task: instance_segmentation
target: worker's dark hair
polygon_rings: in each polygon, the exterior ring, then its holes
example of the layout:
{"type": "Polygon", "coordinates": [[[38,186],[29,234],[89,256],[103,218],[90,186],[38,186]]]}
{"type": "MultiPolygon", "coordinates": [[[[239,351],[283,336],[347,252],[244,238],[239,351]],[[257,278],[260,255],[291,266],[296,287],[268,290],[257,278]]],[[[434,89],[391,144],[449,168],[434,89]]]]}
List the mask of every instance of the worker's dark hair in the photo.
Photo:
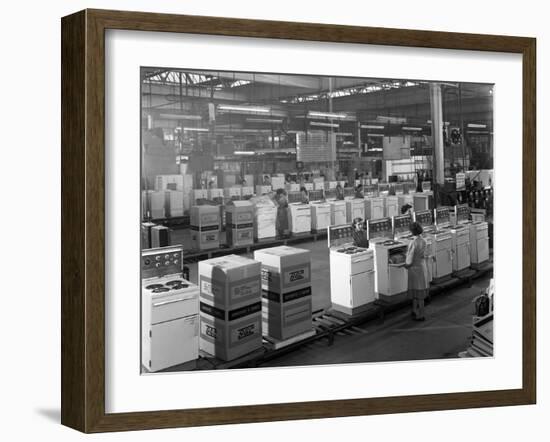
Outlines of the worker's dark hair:
{"type": "Polygon", "coordinates": [[[286,191],[284,189],[280,188],[279,188],[276,190],[276,194],[277,196],[282,195],[280,194],[286,195],[286,191]]]}
{"type": "Polygon", "coordinates": [[[305,192],[308,193],[307,189],[306,189],[303,185],[300,189],[301,192],[305,192]]]}
{"type": "Polygon", "coordinates": [[[406,204],[401,207],[401,214],[406,214],[407,211],[411,208],[413,207],[409,204],[406,204]]]}
{"type": "Polygon", "coordinates": [[[423,233],[423,229],[421,225],[417,222],[412,222],[409,227],[410,231],[413,235],[419,235],[423,233]]]}

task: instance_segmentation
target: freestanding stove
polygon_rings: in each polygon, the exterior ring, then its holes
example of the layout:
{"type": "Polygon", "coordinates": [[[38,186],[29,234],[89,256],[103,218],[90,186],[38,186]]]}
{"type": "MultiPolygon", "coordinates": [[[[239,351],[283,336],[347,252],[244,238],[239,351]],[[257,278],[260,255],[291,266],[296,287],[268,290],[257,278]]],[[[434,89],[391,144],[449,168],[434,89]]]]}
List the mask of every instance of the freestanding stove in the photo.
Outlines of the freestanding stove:
{"type": "Polygon", "coordinates": [[[326,232],[331,223],[331,206],[329,202],[324,201],[324,190],[315,190],[310,193],[310,202],[311,224],[311,231],[315,233],[326,232]]]}
{"type": "Polygon", "coordinates": [[[407,243],[393,240],[393,227],[391,218],[383,218],[381,219],[368,221],[369,242],[369,246],[374,252],[375,259],[376,283],[377,298],[388,301],[393,301],[397,295],[404,294],[407,290],[407,284],[408,278],[407,271],[404,267],[407,249],[407,243]]]}
{"type": "Polygon", "coordinates": [[[470,222],[469,217],[469,206],[466,204],[455,206],[454,210],[455,214],[456,225],[451,227],[453,254],[453,272],[458,272],[470,267],[470,230],[469,226],[470,222]]]}
{"type": "Polygon", "coordinates": [[[194,361],[198,358],[199,339],[198,335],[199,325],[199,288],[182,277],[182,264],[183,250],[182,246],[174,246],[146,250],[142,250],[142,291],[141,295],[142,303],[141,349],[142,365],[146,371],[153,372],[184,363],[194,361]]]}
{"type": "Polygon", "coordinates": [[[431,252],[433,256],[433,279],[438,279],[448,277],[452,272],[452,234],[449,229],[450,223],[450,213],[448,207],[440,207],[434,210],[434,216],[436,227],[435,229],[431,229],[426,233],[426,237],[432,239],[432,248],[431,252]]]}
{"type": "Polygon", "coordinates": [[[288,202],[289,200],[288,211],[289,227],[291,235],[301,235],[310,233],[311,229],[311,210],[309,204],[302,203],[302,197],[301,192],[288,192],[288,202]]]}
{"type": "Polygon", "coordinates": [[[375,286],[374,255],[372,250],[355,246],[353,242],[353,226],[349,225],[331,226],[328,232],[328,241],[330,249],[330,268],[331,300],[333,309],[349,315],[353,315],[361,307],[375,300],[375,286]]]}

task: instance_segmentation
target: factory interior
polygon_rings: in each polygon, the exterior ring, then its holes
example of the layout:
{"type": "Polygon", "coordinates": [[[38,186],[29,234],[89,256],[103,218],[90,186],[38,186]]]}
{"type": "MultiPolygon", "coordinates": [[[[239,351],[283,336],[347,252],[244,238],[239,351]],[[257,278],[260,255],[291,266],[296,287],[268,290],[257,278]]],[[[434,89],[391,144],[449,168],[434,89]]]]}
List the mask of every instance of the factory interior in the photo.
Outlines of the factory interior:
{"type": "Polygon", "coordinates": [[[494,288],[493,283],[493,85],[401,79],[360,78],[142,67],[141,72],[141,374],[162,372],[487,357],[493,357],[494,288]]]}

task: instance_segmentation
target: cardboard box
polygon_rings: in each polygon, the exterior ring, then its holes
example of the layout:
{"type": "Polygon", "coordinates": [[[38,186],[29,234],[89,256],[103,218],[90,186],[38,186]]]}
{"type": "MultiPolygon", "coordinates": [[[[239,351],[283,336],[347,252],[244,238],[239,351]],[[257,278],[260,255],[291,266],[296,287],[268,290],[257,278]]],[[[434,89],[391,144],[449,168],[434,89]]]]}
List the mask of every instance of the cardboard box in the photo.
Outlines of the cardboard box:
{"type": "Polygon", "coordinates": [[[312,326],[312,304],[310,251],[286,246],[275,247],[254,251],[254,259],[262,263],[262,327],[264,335],[280,340],[288,339],[298,334],[311,330],[312,326]]]}
{"type": "Polygon", "coordinates": [[[219,248],[220,220],[220,206],[202,205],[200,206],[192,206],[190,212],[190,217],[191,239],[193,248],[200,250],[219,248]]]}
{"type": "Polygon", "coordinates": [[[259,262],[236,255],[225,256],[199,262],[200,316],[200,349],[222,360],[231,360],[262,347],[261,315],[261,285],[260,274],[261,266],[259,262]]]}
{"type": "Polygon", "coordinates": [[[157,175],[155,178],[155,190],[159,191],[168,190],[175,190],[182,191],[184,188],[184,179],[183,175],[157,175]]]}
{"type": "Polygon", "coordinates": [[[184,210],[184,191],[169,190],[165,192],[165,211],[166,217],[179,217],[183,216],[184,210]]]}
{"type": "Polygon", "coordinates": [[[156,226],[151,227],[151,248],[166,247],[171,245],[170,229],[165,226],[154,225],[156,226]]]}
{"type": "Polygon", "coordinates": [[[205,202],[208,198],[208,193],[207,189],[193,189],[191,192],[191,204],[193,205],[197,205],[204,204],[205,202]]]}
{"type": "Polygon", "coordinates": [[[149,213],[152,219],[161,219],[165,218],[165,191],[147,191],[147,201],[149,213]]]}
{"type": "Polygon", "coordinates": [[[141,249],[147,249],[151,248],[151,228],[155,226],[155,224],[153,223],[147,222],[143,222],[141,225],[141,249]]]}
{"type": "Polygon", "coordinates": [[[249,201],[232,201],[225,206],[226,212],[225,220],[226,226],[226,234],[228,246],[240,246],[253,244],[254,240],[254,213],[255,209],[253,204],[249,201]]]}

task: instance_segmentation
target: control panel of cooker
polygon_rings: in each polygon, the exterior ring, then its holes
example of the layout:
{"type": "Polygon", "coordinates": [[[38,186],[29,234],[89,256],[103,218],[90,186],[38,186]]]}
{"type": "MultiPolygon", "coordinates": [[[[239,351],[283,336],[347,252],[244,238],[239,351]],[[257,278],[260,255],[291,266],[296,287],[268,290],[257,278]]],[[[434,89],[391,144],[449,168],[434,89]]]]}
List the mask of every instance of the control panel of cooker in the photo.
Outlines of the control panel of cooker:
{"type": "Polygon", "coordinates": [[[153,277],[158,277],[167,275],[180,273],[182,269],[183,248],[180,246],[170,246],[143,250],[141,260],[142,278],[145,279],[153,277]]]}

